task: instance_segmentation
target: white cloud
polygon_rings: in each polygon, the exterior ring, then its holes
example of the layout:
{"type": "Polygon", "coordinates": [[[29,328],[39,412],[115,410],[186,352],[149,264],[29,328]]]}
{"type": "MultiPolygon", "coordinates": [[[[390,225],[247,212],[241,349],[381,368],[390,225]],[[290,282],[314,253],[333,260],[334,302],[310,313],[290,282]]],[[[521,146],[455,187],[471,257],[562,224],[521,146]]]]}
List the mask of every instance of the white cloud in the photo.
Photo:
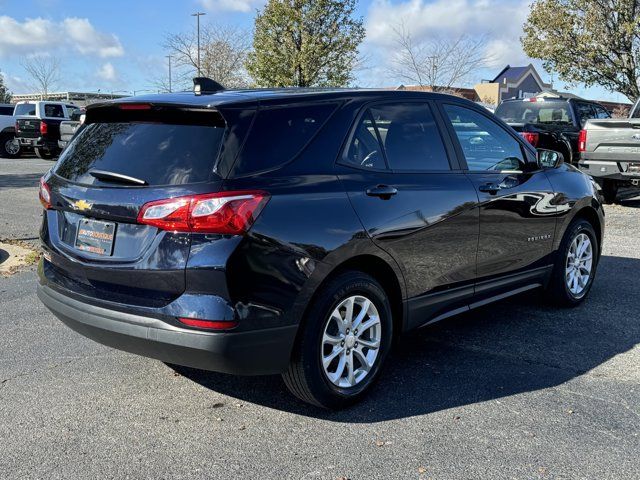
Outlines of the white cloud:
{"type": "Polygon", "coordinates": [[[456,38],[462,35],[485,39],[490,69],[500,69],[507,64],[515,65],[526,64],[530,62],[522,50],[519,38],[522,34],[522,28],[529,10],[528,0],[406,0],[399,3],[388,0],[374,0],[369,9],[365,22],[367,35],[362,49],[364,53],[374,57],[379,70],[388,73],[382,82],[397,81],[389,76],[391,61],[397,49],[393,30],[402,24],[416,41],[432,39],[456,38]]]}
{"type": "Polygon", "coordinates": [[[117,73],[115,68],[109,61],[101,66],[98,70],[97,74],[100,79],[110,82],[116,81],[117,77],[117,73]]]}
{"type": "Polygon", "coordinates": [[[78,52],[84,55],[96,55],[103,58],[120,56],[124,54],[124,50],[117,36],[96,30],[88,19],[69,17],[60,22],[54,22],[50,20],[41,18],[29,18],[22,22],[8,16],[0,16],[0,57],[13,55],[46,54],[56,50],[69,50],[78,52]]]}
{"type": "Polygon", "coordinates": [[[255,9],[260,7],[266,3],[266,0],[199,0],[199,2],[203,8],[209,11],[229,11],[242,12],[246,13],[251,12],[255,9]]]}

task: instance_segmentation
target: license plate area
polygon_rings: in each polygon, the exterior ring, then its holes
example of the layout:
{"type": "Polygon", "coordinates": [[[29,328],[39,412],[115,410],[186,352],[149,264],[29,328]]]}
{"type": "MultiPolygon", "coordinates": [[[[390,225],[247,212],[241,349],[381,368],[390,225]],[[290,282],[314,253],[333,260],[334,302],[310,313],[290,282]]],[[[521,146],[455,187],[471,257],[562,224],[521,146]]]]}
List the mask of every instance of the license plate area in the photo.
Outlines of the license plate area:
{"type": "Polygon", "coordinates": [[[116,226],[115,222],[107,222],[83,218],[78,223],[76,238],[75,243],[75,247],[80,250],[103,256],[108,256],[112,255],[116,226]]]}

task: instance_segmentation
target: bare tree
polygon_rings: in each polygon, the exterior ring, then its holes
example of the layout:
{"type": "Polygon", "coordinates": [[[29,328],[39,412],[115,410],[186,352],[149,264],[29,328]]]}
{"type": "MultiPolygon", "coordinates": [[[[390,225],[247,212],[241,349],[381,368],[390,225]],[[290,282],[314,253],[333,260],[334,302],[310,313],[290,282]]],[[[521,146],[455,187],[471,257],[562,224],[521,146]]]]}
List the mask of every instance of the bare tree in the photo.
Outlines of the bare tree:
{"type": "Polygon", "coordinates": [[[393,74],[404,81],[421,86],[429,87],[434,91],[454,91],[455,87],[468,80],[471,75],[480,68],[485,67],[490,60],[486,54],[486,42],[484,38],[476,39],[463,35],[451,40],[439,38],[416,41],[403,22],[393,29],[397,50],[394,60],[393,74]]]}
{"type": "MultiPolygon", "coordinates": [[[[202,75],[212,78],[227,87],[245,87],[249,83],[245,68],[245,63],[251,44],[250,34],[244,30],[231,26],[209,24],[201,27],[200,36],[200,53],[201,63],[200,67],[202,75]]],[[[172,34],[167,35],[163,45],[171,55],[173,60],[173,83],[179,86],[188,86],[192,77],[196,75],[197,67],[197,37],[195,32],[172,34]]],[[[153,82],[158,85],[162,84],[163,80],[153,82]]]]}
{"type": "Polygon", "coordinates": [[[42,56],[32,56],[30,57],[24,57],[21,61],[22,66],[31,78],[32,86],[42,97],[42,99],[46,99],[51,90],[55,88],[60,81],[60,62],[56,57],[42,56]]]}

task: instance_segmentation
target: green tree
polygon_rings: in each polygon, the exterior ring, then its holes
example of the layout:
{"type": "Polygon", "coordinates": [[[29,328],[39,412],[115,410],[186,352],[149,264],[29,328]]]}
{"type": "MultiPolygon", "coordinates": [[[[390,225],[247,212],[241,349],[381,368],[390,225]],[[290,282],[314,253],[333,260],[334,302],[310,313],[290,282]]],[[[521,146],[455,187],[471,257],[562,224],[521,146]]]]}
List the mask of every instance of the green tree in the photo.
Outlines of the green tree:
{"type": "Polygon", "coordinates": [[[346,86],[353,78],[353,70],[358,58],[358,48],[365,36],[362,18],[354,18],[353,14],[358,0],[269,0],[262,11],[257,13],[253,43],[253,50],[248,57],[247,70],[258,85],[278,87],[295,86],[301,87],[322,86],[346,86]]]}
{"type": "Polygon", "coordinates": [[[12,97],[12,93],[9,91],[4,82],[4,77],[0,71],[0,103],[10,103],[12,97]]]}
{"type": "Polygon", "coordinates": [[[525,52],[528,56],[542,60],[545,69],[557,72],[561,80],[571,83],[583,83],[587,85],[599,85],[611,91],[620,92],[633,101],[640,96],[640,88],[638,83],[640,55],[640,0],[535,0],[531,6],[531,10],[524,26],[524,35],[521,40],[525,52]]]}

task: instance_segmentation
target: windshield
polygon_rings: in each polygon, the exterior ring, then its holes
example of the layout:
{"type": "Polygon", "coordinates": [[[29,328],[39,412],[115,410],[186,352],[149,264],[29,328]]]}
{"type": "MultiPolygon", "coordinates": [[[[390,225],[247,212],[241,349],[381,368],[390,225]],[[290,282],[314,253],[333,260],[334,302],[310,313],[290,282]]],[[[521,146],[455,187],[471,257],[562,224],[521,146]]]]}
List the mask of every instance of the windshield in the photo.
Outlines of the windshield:
{"type": "Polygon", "coordinates": [[[214,175],[213,170],[222,142],[225,128],[220,126],[125,122],[87,124],[80,132],[63,153],[55,169],[56,174],[72,181],[84,184],[94,184],[100,182],[88,172],[93,169],[111,172],[144,180],[149,185],[179,185],[207,181],[214,175]]]}
{"type": "Polygon", "coordinates": [[[572,120],[568,102],[562,101],[540,101],[536,102],[522,101],[513,101],[500,104],[494,114],[507,123],[561,124],[572,124],[572,120]]]}
{"type": "Polygon", "coordinates": [[[26,103],[22,104],[18,104],[16,105],[14,115],[19,116],[23,115],[34,116],[36,115],[36,105],[32,103],[26,103]]]}

